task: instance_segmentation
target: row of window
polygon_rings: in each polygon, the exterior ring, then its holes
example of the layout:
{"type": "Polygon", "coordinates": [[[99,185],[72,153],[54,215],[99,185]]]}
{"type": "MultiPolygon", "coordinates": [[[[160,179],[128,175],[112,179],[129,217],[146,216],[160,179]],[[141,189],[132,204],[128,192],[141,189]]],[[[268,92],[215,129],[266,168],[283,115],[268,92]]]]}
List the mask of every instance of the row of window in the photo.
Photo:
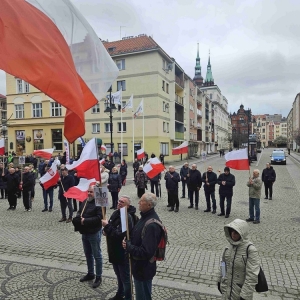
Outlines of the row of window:
{"type": "MultiPolygon", "coordinates": [[[[118,127],[118,132],[126,132],[127,125],[126,127],[126,122],[119,122],[117,123],[118,127]]],[[[92,123],[92,133],[100,133],[100,123],[92,123]]],[[[111,132],[111,124],[109,123],[104,123],[105,132],[107,133],[111,132]]]]}
{"type": "MultiPolygon", "coordinates": [[[[53,117],[60,117],[62,114],[62,108],[60,104],[55,102],[51,102],[50,116],[53,117]]],[[[32,117],[35,118],[40,118],[43,116],[42,113],[42,103],[32,103],[32,117]]],[[[16,119],[23,119],[24,117],[24,104],[15,104],[15,115],[16,119]]]]}

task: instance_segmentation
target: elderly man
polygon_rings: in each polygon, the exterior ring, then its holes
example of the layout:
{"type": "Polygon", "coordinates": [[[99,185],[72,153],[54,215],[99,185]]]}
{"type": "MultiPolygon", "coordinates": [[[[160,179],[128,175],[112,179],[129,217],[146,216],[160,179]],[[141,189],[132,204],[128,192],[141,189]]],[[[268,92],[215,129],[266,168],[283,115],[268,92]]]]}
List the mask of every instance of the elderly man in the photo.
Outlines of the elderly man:
{"type": "Polygon", "coordinates": [[[138,202],[141,215],[140,220],[134,228],[130,241],[122,240],[123,247],[132,256],[132,272],[135,285],[136,299],[151,300],[152,280],[156,273],[156,261],[152,262],[149,261],[157,249],[162,235],[162,230],[160,226],[153,222],[148,225],[143,237],[142,236],[143,229],[147,221],[153,218],[160,221],[158,216],[154,209],[156,205],[156,196],[151,193],[145,193],[138,202]]]}
{"type": "Polygon", "coordinates": [[[249,222],[253,221],[254,224],[259,224],[260,222],[260,201],[262,185],[262,181],[259,177],[260,172],[256,168],[253,172],[253,177],[248,180],[247,185],[249,188],[249,218],[245,221],[249,222]],[[254,214],[254,207],[255,209],[255,217],[254,214]]]}
{"type": "Polygon", "coordinates": [[[180,170],[180,175],[182,183],[182,194],[181,198],[185,198],[185,193],[187,182],[188,177],[186,176],[188,175],[190,170],[189,167],[189,163],[187,162],[186,161],[180,170]]]}
{"type": "Polygon", "coordinates": [[[25,210],[26,211],[30,212],[31,210],[31,200],[32,190],[34,187],[35,180],[35,176],[31,171],[30,173],[30,169],[27,165],[24,169],[23,177],[21,182],[20,183],[22,186],[23,202],[25,210]]]}
{"type": "Polygon", "coordinates": [[[168,194],[168,199],[170,206],[170,207],[169,211],[173,211],[177,212],[179,211],[179,207],[178,188],[178,184],[180,181],[180,177],[178,173],[175,170],[174,166],[170,166],[169,168],[169,172],[166,173],[164,178],[166,181],[166,187],[168,194]],[[175,210],[174,208],[175,206],[175,210]]]}
{"type": "Polygon", "coordinates": [[[215,190],[215,186],[217,183],[217,177],[216,173],[213,172],[213,170],[212,166],[208,166],[207,171],[208,172],[204,172],[202,177],[202,181],[204,185],[204,189],[206,200],[207,206],[206,210],[203,211],[206,212],[210,212],[212,207],[212,213],[215,214],[216,212],[216,207],[215,190]],[[211,205],[211,204],[210,197],[212,201],[212,206],[211,205]]]}
{"type": "Polygon", "coordinates": [[[188,208],[192,208],[194,207],[194,203],[193,198],[195,193],[195,210],[198,210],[199,198],[199,191],[202,185],[201,173],[197,170],[197,165],[193,163],[192,168],[187,176],[188,180],[187,181],[189,194],[190,202],[190,206],[188,206],[188,208]]]}
{"type": "Polygon", "coordinates": [[[80,207],[76,217],[73,223],[75,224],[75,220],[76,218],[76,222],[80,222],[79,227],[79,231],[82,235],[82,242],[87,264],[88,272],[85,276],[80,279],[80,282],[89,281],[95,279],[93,284],[93,288],[97,288],[101,284],[102,280],[102,254],[100,246],[101,242],[101,233],[102,223],[101,225],[102,216],[101,207],[95,205],[94,188],[94,184],[88,188],[88,197],[85,201],[80,204],[80,207]],[[94,272],[94,262],[96,265],[96,279],[94,272]]]}
{"type": "Polygon", "coordinates": [[[128,255],[125,250],[122,246],[122,241],[125,236],[126,238],[126,232],[122,232],[120,209],[127,206],[128,227],[130,235],[134,225],[136,208],[130,204],[131,202],[129,196],[121,196],[118,202],[117,209],[111,216],[109,221],[102,219],[103,233],[107,238],[107,245],[109,261],[113,266],[114,271],[116,275],[118,284],[118,289],[116,295],[108,300],[117,300],[121,299],[130,300],[132,299],[131,294],[130,276],[129,267],[129,262],[128,255]]]}
{"type": "Polygon", "coordinates": [[[20,180],[19,176],[15,173],[15,169],[14,168],[10,168],[9,171],[9,173],[5,174],[3,169],[2,173],[2,177],[5,182],[7,182],[7,190],[9,206],[8,210],[15,210],[17,205],[17,194],[19,190],[19,186],[20,180]]]}
{"type": "Polygon", "coordinates": [[[262,181],[264,182],[265,190],[265,198],[263,199],[268,199],[268,194],[269,196],[269,200],[272,200],[273,189],[273,185],[276,180],[276,173],[272,166],[271,167],[270,163],[267,163],[265,168],[262,173],[262,181]]]}

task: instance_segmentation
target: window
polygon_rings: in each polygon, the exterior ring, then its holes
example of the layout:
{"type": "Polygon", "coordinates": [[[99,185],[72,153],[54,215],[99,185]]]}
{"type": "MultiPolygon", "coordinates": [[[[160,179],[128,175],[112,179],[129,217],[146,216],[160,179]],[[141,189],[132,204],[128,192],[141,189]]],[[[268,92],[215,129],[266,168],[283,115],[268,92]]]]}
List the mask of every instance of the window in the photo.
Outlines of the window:
{"type": "Polygon", "coordinates": [[[93,123],[92,126],[92,133],[100,133],[100,123],[93,123]]]}
{"type": "Polygon", "coordinates": [[[161,153],[166,156],[167,155],[169,155],[169,143],[160,143],[160,153],[161,153]]]}
{"type": "Polygon", "coordinates": [[[162,90],[165,91],[165,81],[163,79],[162,84],[162,90]]]}
{"type": "Polygon", "coordinates": [[[110,125],[112,124],[108,123],[105,123],[105,132],[111,132],[111,130],[110,125]]]}
{"type": "Polygon", "coordinates": [[[121,122],[123,123],[119,122],[118,123],[118,132],[126,132],[126,122],[121,122]],[[121,125],[122,123],[122,127],[121,125]]]}
{"type": "Polygon", "coordinates": [[[96,105],[92,107],[92,112],[93,114],[98,113],[100,113],[100,104],[99,103],[97,104],[96,105]]]}
{"type": "Polygon", "coordinates": [[[92,83],[91,85],[91,89],[93,93],[99,93],[99,83],[92,83]]]}
{"type": "Polygon", "coordinates": [[[125,144],[118,143],[118,153],[122,152],[123,156],[128,156],[128,147],[127,143],[125,144]]]}
{"type": "Polygon", "coordinates": [[[169,111],[169,103],[166,103],[164,100],[163,103],[163,111],[168,113],[169,111]]]}
{"type": "Polygon", "coordinates": [[[163,122],[163,131],[168,133],[169,131],[169,123],[165,122],[163,122]]]}
{"type": "Polygon", "coordinates": [[[16,80],[17,84],[17,93],[23,93],[23,81],[20,79],[18,79],[16,80]]]}
{"type": "Polygon", "coordinates": [[[42,117],[42,103],[33,103],[32,106],[32,117],[34,118],[38,118],[42,117]]]}
{"type": "Polygon", "coordinates": [[[60,117],[62,114],[61,104],[55,102],[51,102],[51,117],[60,117]]]}
{"type": "Polygon", "coordinates": [[[55,150],[57,150],[62,151],[63,149],[62,144],[63,146],[62,139],[62,130],[60,129],[51,129],[52,140],[53,148],[55,148],[55,150]]]}
{"type": "Polygon", "coordinates": [[[16,119],[20,119],[24,118],[24,104],[16,104],[15,107],[15,115],[16,119]]]}
{"type": "Polygon", "coordinates": [[[116,64],[119,70],[125,70],[125,59],[119,59],[121,60],[116,60],[116,64]]]}
{"type": "Polygon", "coordinates": [[[126,90],[126,81],[124,80],[120,81],[117,81],[117,91],[121,90],[124,91],[126,90]]]}
{"type": "Polygon", "coordinates": [[[166,68],[166,61],[164,60],[162,60],[162,69],[165,70],[166,68]]]}
{"type": "Polygon", "coordinates": [[[210,99],[212,99],[212,94],[210,94],[210,99]]]}
{"type": "Polygon", "coordinates": [[[170,94],[169,93],[169,85],[170,84],[166,83],[166,93],[170,94]]]}

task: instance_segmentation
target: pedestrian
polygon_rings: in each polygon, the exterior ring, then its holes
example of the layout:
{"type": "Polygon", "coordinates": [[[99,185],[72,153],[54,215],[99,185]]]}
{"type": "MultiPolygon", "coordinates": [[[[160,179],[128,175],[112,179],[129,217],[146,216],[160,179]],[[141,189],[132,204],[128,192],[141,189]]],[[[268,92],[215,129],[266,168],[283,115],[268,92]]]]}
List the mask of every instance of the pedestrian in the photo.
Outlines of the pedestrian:
{"type": "Polygon", "coordinates": [[[160,160],[163,165],[164,165],[164,155],[161,153],[159,157],[160,160]]]}
{"type": "Polygon", "coordinates": [[[162,236],[162,230],[160,226],[153,222],[147,225],[147,229],[142,237],[143,228],[148,220],[153,219],[160,220],[154,208],[156,206],[157,200],[155,195],[151,193],[145,193],[138,202],[141,217],[136,226],[134,228],[130,240],[123,240],[122,244],[124,249],[129,253],[132,259],[132,273],[134,280],[136,299],[141,300],[152,300],[152,281],[156,273],[156,261],[150,261],[157,249],[162,236]]]}
{"type": "Polygon", "coordinates": [[[208,166],[207,171],[208,172],[204,172],[202,177],[202,181],[204,185],[204,189],[206,201],[207,208],[203,211],[206,212],[211,212],[211,207],[212,209],[212,213],[215,214],[216,212],[216,207],[215,190],[215,186],[217,183],[217,174],[213,172],[213,170],[212,166],[208,166]],[[211,206],[211,202],[212,200],[212,204],[211,206]]]}
{"type": "Polygon", "coordinates": [[[225,236],[229,243],[224,249],[221,260],[221,265],[219,269],[218,289],[222,295],[222,299],[238,300],[253,299],[253,293],[255,290],[255,286],[258,281],[258,276],[260,269],[260,260],[257,249],[248,239],[249,227],[247,223],[244,220],[236,219],[234,221],[224,226],[225,236]]]}
{"type": "Polygon", "coordinates": [[[194,202],[193,198],[195,193],[195,210],[198,210],[199,200],[199,192],[201,188],[202,184],[201,173],[197,170],[197,166],[196,164],[192,164],[192,168],[191,169],[187,175],[187,181],[188,191],[190,202],[190,206],[187,207],[189,208],[193,208],[194,206],[194,202]]]}
{"type": "Polygon", "coordinates": [[[225,218],[229,218],[230,213],[231,211],[231,207],[233,192],[233,186],[235,186],[235,176],[230,173],[230,169],[229,167],[225,167],[224,169],[224,173],[220,174],[218,178],[219,189],[220,203],[220,207],[221,213],[218,214],[218,216],[224,216],[225,214],[225,218]],[[225,199],[227,203],[226,208],[226,215],[225,212],[225,199]]]}
{"type": "Polygon", "coordinates": [[[35,179],[34,175],[30,170],[28,166],[25,166],[24,171],[22,178],[22,180],[20,183],[22,187],[23,202],[25,210],[26,211],[30,212],[32,208],[31,201],[31,194],[35,183],[35,179]]]}
{"type": "Polygon", "coordinates": [[[38,172],[41,178],[43,176],[42,173],[44,173],[45,167],[45,162],[42,160],[40,160],[38,167],[38,172]]]}
{"type": "MultiPolygon", "coordinates": [[[[7,182],[5,181],[4,180],[2,176],[0,176],[0,185],[1,199],[7,198],[7,182]]],[[[4,173],[4,175],[5,175],[9,173],[7,169],[8,168],[5,168],[3,163],[1,161],[0,166],[0,174],[4,173]]]]}
{"type": "Polygon", "coordinates": [[[159,196],[159,186],[161,178],[161,173],[160,173],[158,174],[152,178],[150,178],[151,192],[151,193],[156,194],[157,199],[159,196]],[[154,193],[154,189],[155,187],[155,191],[154,193]]]}
{"type": "MultiPolygon", "coordinates": [[[[180,174],[182,185],[182,193],[181,198],[185,198],[185,194],[186,188],[188,192],[187,185],[187,178],[188,178],[187,176],[190,170],[189,167],[189,163],[187,162],[186,161],[180,170],[180,174]]],[[[188,197],[189,199],[189,194],[188,197]]]]}
{"type": "Polygon", "coordinates": [[[127,171],[127,165],[125,160],[122,160],[122,162],[120,168],[120,172],[122,183],[122,184],[124,187],[126,183],[127,171]]]}
{"type": "Polygon", "coordinates": [[[115,166],[115,165],[111,160],[107,159],[104,165],[106,169],[108,169],[111,173],[112,171],[112,170],[115,166]]]}
{"type": "Polygon", "coordinates": [[[129,233],[131,234],[134,224],[136,209],[134,206],[130,205],[130,198],[127,196],[121,196],[118,202],[117,209],[118,210],[114,211],[109,220],[102,220],[103,232],[107,239],[107,249],[109,261],[113,266],[114,271],[116,275],[118,284],[118,289],[116,295],[108,300],[122,300],[120,299],[130,300],[132,299],[131,292],[130,274],[129,267],[129,259],[128,254],[122,246],[122,241],[126,235],[126,231],[122,232],[121,220],[121,216],[120,209],[127,206],[127,218],[129,233]]]}
{"type": "MultiPolygon", "coordinates": [[[[46,212],[47,211],[52,212],[53,208],[53,203],[54,189],[58,188],[56,183],[55,185],[48,187],[47,191],[44,187],[42,183],[40,183],[40,184],[42,188],[43,197],[44,203],[44,208],[42,211],[42,212],[46,212]],[[48,202],[48,195],[49,197],[49,205],[48,202]]],[[[41,177],[45,175],[49,169],[46,164],[45,166],[44,164],[44,169],[41,174],[41,177]]]]}
{"type": "Polygon", "coordinates": [[[136,174],[135,178],[135,182],[137,189],[137,195],[140,199],[145,192],[145,189],[147,189],[147,183],[148,179],[146,174],[143,170],[143,166],[139,166],[139,169],[137,173],[136,174]]]}
{"type": "Polygon", "coordinates": [[[67,224],[68,223],[72,221],[73,216],[73,212],[72,199],[64,197],[64,193],[66,192],[72,187],[74,186],[74,178],[73,176],[68,174],[68,169],[64,166],[60,168],[61,172],[61,176],[58,183],[59,188],[58,197],[60,201],[61,207],[62,218],[58,221],[60,222],[64,222],[65,220],[67,224]],[[69,211],[69,216],[67,220],[66,216],[66,210],[67,206],[69,211]]]}
{"type": "Polygon", "coordinates": [[[139,163],[137,158],[136,157],[133,164],[134,176],[135,179],[135,176],[139,168],[140,164],[141,163],[139,163]]]}
{"type": "Polygon", "coordinates": [[[169,211],[171,212],[172,211],[178,212],[179,211],[179,207],[178,188],[178,184],[180,181],[180,176],[175,170],[174,166],[170,166],[169,169],[170,170],[166,173],[164,178],[166,182],[166,187],[168,194],[168,200],[170,207],[169,211]]]}
{"type": "Polygon", "coordinates": [[[265,190],[265,198],[263,199],[268,199],[268,195],[269,196],[269,200],[272,200],[273,190],[273,185],[276,180],[276,173],[272,166],[271,167],[270,163],[267,163],[265,168],[262,173],[262,181],[264,182],[265,190]]]}
{"type": "Polygon", "coordinates": [[[119,155],[117,151],[115,151],[113,155],[114,159],[114,160],[115,165],[118,161],[119,155]]]}
{"type": "Polygon", "coordinates": [[[122,186],[122,182],[121,177],[118,173],[117,167],[113,167],[112,170],[112,171],[109,175],[108,183],[107,186],[111,194],[112,200],[112,207],[111,205],[110,209],[117,209],[118,198],[118,194],[120,191],[122,186]]]}
{"type": "Polygon", "coordinates": [[[101,233],[102,223],[101,225],[102,216],[101,207],[95,205],[94,189],[94,185],[91,185],[88,189],[88,198],[81,203],[78,211],[76,217],[73,222],[75,229],[79,231],[82,236],[82,241],[84,252],[86,258],[88,273],[79,280],[82,282],[94,280],[92,287],[97,288],[101,284],[102,280],[102,254],[100,246],[101,244],[101,233]],[[94,263],[96,267],[96,277],[94,271],[94,263]]]}
{"type": "Polygon", "coordinates": [[[16,173],[15,175],[15,170],[14,168],[10,168],[8,173],[5,174],[4,169],[2,171],[2,175],[3,181],[7,182],[7,193],[8,197],[9,207],[7,210],[15,210],[17,205],[17,194],[19,190],[20,179],[18,175],[16,173]]]}
{"type": "Polygon", "coordinates": [[[109,176],[109,170],[107,170],[102,164],[100,169],[101,171],[101,183],[102,187],[106,187],[108,182],[109,176]]]}
{"type": "Polygon", "coordinates": [[[148,162],[149,156],[147,152],[145,152],[145,155],[143,165],[144,165],[148,162]]]}
{"type": "Polygon", "coordinates": [[[258,169],[253,170],[253,177],[248,179],[250,180],[246,183],[249,188],[249,218],[245,220],[248,222],[252,222],[252,220],[254,224],[259,224],[260,222],[260,201],[262,185],[262,181],[259,176],[260,173],[258,169]],[[255,210],[255,215],[254,212],[254,208],[255,210]]]}

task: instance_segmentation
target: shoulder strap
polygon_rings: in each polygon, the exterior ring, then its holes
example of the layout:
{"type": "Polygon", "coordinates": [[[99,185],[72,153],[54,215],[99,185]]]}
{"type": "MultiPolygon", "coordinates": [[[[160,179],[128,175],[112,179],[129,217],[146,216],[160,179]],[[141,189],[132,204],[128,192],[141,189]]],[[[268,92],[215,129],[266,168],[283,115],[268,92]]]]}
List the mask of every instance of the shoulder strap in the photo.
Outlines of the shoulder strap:
{"type": "Polygon", "coordinates": [[[141,236],[142,238],[142,240],[145,234],[146,228],[149,224],[154,223],[160,226],[163,231],[164,229],[164,227],[162,223],[156,219],[152,218],[148,220],[147,220],[143,228],[141,236]]]}
{"type": "Polygon", "coordinates": [[[248,250],[251,245],[254,245],[250,243],[249,243],[246,250],[247,260],[248,258],[248,250]]]}

